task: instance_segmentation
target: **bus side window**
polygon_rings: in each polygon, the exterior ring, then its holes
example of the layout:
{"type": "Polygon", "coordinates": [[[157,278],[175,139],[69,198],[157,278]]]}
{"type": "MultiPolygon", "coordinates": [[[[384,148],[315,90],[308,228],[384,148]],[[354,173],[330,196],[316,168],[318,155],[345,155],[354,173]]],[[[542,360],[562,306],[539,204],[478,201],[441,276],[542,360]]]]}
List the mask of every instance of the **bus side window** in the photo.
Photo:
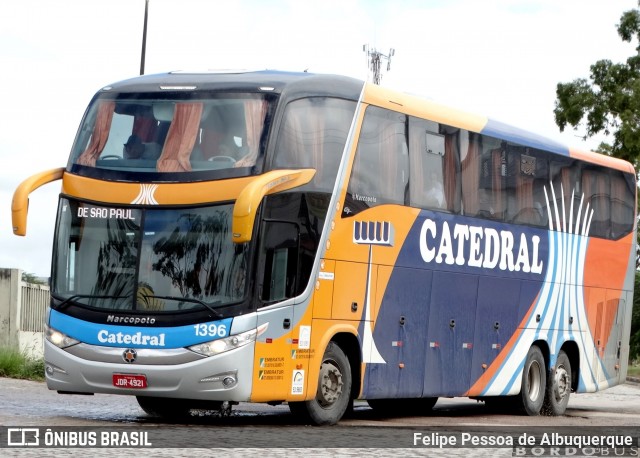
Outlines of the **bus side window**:
{"type": "MultiPolygon", "coordinates": [[[[554,158],[550,163],[550,184],[545,184],[550,205],[550,209],[545,209],[545,213],[552,215],[553,228],[558,225],[555,214],[556,207],[560,213],[564,207],[567,214],[567,220],[572,214],[574,221],[571,222],[575,227],[580,204],[582,197],[582,186],[580,176],[580,167],[577,161],[567,158],[554,158]]],[[[583,203],[581,214],[584,215],[584,207],[587,203],[583,203]]],[[[543,196],[539,201],[544,203],[545,197],[543,196]]]]}
{"type": "MultiPolygon", "coordinates": [[[[410,205],[422,208],[435,209],[446,209],[446,199],[444,185],[443,168],[445,153],[445,137],[430,130],[425,130],[426,121],[411,119],[410,124],[411,169],[410,192],[410,205]]],[[[433,130],[437,129],[437,125],[435,125],[433,130]]],[[[429,122],[428,124],[436,124],[429,122]]]]}
{"type": "Polygon", "coordinates": [[[623,174],[619,172],[612,172],[611,181],[611,237],[615,239],[627,234],[633,230],[634,216],[635,190],[635,184],[632,179],[627,180],[623,174]]]}
{"type": "Polygon", "coordinates": [[[465,131],[461,131],[461,166],[462,206],[463,214],[467,216],[477,216],[480,210],[479,201],[480,175],[481,165],[482,135],[476,133],[465,131]]]}
{"type": "Polygon", "coordinates": [[[459,212],[461,204],[461,191],[459,154],[461,133],[460,129],[438,124],[434,122],[411,117],[409,124],[410,152],[411,160],[410,205],[423,208],[454,212],[459,212]]]}
{"type": "Polygon", "coordinates": [[[264,221],[263,226],[263,246],[261,252],[263,259],[260,263],[263,267],[262,277],[261,298],[264,302],[269,303],[293,297],[297,290],[296,280],[298,277],[299,229],[296,223],[277,221],[264,221]]]}
{"type": "Polygon", "coordinates": [[[590,230],[588,235],[607,238],[610,237],[611,206],[610,185],[610,181],[608,173],[584,167],[582,175],[582,186],[585,197],[585,205],[589,203],[589,210],[593,212],[591,220],[590,230]]]}
{"type": "Polygon", "coordinates": [[[506,145],[508,154],[506,185],[507,213],[506,220],[513,223],[537,226],[543,226],[547,224],[547,212],[543,205],[545,201],[544,192],[544,187],[548,180],[549,172],[547,159],[533,148],[510,145],[506,145]]]}
{"type": "Polygon", "coordinates": [[[506,201],[504,189],[506,181],[507,169],[506,163],[507,159],[506,147],[503,146],[499,140],[484,136],[483,141],[484,150],[482,154],[482,161],[480,175],[479,200],[479,211],[478,215],[485,218],[496,220],[503,220],[506,207],[506,201]]]}
{"type": "Polygon", "coordinates": [[[355,109],[355,103],[351,101],[324,97],[311,97],[292,101],[287,105],[279,131],[275,150],[271,165],[272,169],[303,168],[313,168],[317,171],[312,181],[304,188],[327,192],[332,191],[355,109]]]}
{"type": "Polygon", "coordinates": [[[404,204],[409,180],[409,163],[406,133],[406,116],[402,114],[376,107],[368,107],[360,136],[348,189],[353,208],[349,205],[345,208],[351,208],[352,214],[368,207],[385,204],[404,204]]]}

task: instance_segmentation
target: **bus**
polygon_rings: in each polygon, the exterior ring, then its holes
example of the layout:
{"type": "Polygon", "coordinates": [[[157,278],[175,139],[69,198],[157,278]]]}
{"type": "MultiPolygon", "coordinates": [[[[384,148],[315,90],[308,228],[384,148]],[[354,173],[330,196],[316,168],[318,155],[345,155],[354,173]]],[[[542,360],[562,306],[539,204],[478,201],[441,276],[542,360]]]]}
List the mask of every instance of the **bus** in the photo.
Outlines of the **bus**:
{"type": "Polygon", "coordinates": [[[199,408],[226,413],[239,402],[282,404],[311,425],[335,424],[361,399],[383,414],[427,414],[440,397],[467,397],[495,405],[516,405],[524,415],[563,415],[571,393],[595,392],[624,382],[627,370],[636,252],[636,176],[631,164],[608,156],[573,149],[503,123],[349,77],[306,73],[260,71],[252,72],[175,72],[137,77],[100,88],[84,114],[66,166],[29,177],[15,191],[12,208],[14,234],[25,235],[29,194],[44,183],[62,180],[53,245],[50,307],[46,315],[45,366],[47,387],[62,394],[106,393],[134,396],[146,414],[171,418],[184,417],[199,408]]]}

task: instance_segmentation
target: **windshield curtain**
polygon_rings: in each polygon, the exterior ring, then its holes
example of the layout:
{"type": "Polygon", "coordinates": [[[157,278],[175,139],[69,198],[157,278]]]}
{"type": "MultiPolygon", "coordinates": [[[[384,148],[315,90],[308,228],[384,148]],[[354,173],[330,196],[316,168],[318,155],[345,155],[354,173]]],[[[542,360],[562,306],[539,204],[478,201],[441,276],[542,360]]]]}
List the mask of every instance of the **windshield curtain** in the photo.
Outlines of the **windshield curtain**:
{"type": "Polygon", "coordinates": [[[69,167],[77,165],[98,169],[126,172],[166,173],[240,169],[255,166],[262,155],[270,121],[268,114],[274,98],[267,99],[263,94],[220,94],[215,97],[188,100],[149,98],[148,94],[127,95],[114,99],[97,98],[91,105],[77,135],[70,160],[69,167]]]}
{"type": "Polygon", "coordinates": [[[55,242],[55,259],[52,282],[53,294],[59,298],[95,308],[123,311],[151,311],[155,312],[203,309],[205,303],[211,306],[226,305],[244,299],[247,261],[247,246],[232,244],[230,232],[232,205],[182,209],[145,209],[97,206],[61,198],[59,206],[59,222],[55,242]]]}

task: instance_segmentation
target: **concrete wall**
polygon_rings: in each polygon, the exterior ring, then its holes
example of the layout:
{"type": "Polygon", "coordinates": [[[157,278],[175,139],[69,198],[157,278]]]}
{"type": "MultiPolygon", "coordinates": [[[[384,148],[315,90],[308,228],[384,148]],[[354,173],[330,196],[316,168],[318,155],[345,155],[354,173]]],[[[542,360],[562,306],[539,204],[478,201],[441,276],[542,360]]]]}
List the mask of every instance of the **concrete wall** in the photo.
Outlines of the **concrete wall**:
{"type": "Polygon", "coordinates": [[[38,285],[22,282],[22,271],[18,269],[0,269],[0,347],[15,348],[33,358],[39,358],[43,356],[43,340],[44,322],[47,308],[49,304],[49,287],[44,285],[38,285]]]}
{"type": "Polygon", "coordinates": [[[22,272],[18,269],[0,269],[0,347],[17,347],[18,341],[18,314],[21,278],[22,272]]]}

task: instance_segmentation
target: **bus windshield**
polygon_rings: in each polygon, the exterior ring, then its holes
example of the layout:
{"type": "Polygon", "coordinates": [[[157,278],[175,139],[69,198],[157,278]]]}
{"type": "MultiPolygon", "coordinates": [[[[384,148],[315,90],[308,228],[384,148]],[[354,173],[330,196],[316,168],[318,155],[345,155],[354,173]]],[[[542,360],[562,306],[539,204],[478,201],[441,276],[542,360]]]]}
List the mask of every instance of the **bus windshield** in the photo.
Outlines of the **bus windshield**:
{"type": "Polygon", "coordinates": [[[268,113],[272,104],[264,94],[211,94],[207,97],[183,99],[169,93],[161,99],[158,94],[107,94],[94,100],[89,108],[78,133],[69,162],[70,171],[82,170],[87,174],[101,173],[102,177],[110,173],[154,173],[153,181],[171,180],[165,174],[170,173],[225,170],[232,176],[248,175],[262,157],[269,120],[268,113]]]}
{"type": "Polygon", "coordinates": [[[244,299],[247,259],[246,244],[233,244],[230,237],[232,205],[181,209],[146,209],[98,206],[61,198],[58,213],[59,224],[54,244],[55,260],[52,282],[52,294],[60,300],[66,300],[96,308],[124,311],[172,312],[217,307],[244,299]]]}

